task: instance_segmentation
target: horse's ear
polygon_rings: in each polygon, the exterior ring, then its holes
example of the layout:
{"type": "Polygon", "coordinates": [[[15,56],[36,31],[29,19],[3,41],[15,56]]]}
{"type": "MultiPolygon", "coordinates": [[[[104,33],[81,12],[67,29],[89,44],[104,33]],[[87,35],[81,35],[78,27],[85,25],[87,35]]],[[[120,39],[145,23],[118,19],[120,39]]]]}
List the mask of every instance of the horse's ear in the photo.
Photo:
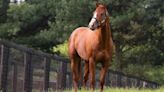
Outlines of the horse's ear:
{"type": "Polygon", "coordinates": [[[106,16],[109,16],[108,10],[106,8],[106,16]]]}
{"type": "Polygon", "coordinates": [[[106,9],[106,15],[109,16],[108,8],[107,5],[103,4],[106,9]]]}
{"type": "Polygon", "coordinates": [[[97,8],[100,4],[97,0],[96,5],[97,8]]]}
{"type": "Polygon", "coordinates": [[[107,5],[105,4],[103,4],[106,9],[107,9],[107,5]]]}

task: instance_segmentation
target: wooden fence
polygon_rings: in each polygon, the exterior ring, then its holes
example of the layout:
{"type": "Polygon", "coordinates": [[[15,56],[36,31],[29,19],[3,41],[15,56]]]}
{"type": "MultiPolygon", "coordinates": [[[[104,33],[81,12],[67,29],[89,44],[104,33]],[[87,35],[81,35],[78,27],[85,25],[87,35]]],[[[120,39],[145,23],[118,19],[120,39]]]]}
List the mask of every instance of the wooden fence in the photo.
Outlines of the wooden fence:
{"type": "MultiPolygon", "coordinates": [[[[61,57],[56,55],[52,55],[39,51],[20,45],[0,39],[0,91],[5,92],[48,92],[48,90],[55,92],[58,90],[63,90],[67,88],[72,88],[72,78],[70,70],[69,60],[66,58],[61,57]]],[[[157,83],[132,76],[123,74],[123,73],[117,71],[109,70],[108,75],[107,73],[106,81],[105,85],[111,87],[137,87],[141,88],[142,87],[156,88],[160,85],[157,83]]],[[[98,79],[99,73],[96,73],[96,85],[98,88],[98,79]]],[[[97,68],[96,72],[98,72],[100,68],[97,68]]]]}

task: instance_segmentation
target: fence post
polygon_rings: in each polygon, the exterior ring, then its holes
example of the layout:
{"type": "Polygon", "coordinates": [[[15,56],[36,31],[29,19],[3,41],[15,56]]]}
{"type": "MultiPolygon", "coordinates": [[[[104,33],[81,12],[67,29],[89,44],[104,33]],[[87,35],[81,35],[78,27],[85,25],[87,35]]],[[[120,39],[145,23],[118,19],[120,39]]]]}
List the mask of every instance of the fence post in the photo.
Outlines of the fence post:
{"type": "Polygon", "coordinates": [[[32,80],[33,75],[32,77],[33,73],[32,75],[33,71],[33,68],[31,64],[31,61],[32,57],[31,53],[24,53],[24,86],[23,90],[25,90],[22,92],[32,92],[32,82],[33,78],[32,80]]]}
{"type": "Polygon", "coordinates": [[[105,77],[106,80],[105,83],[106,85],[105,86],[109,87],[110,85],[110,79],[109,70],[106,75],[106,79],[105,77]]]}
{"type": "Polygon", "coordinates": [[[2,44],[0,42],[0,91],[1,89],[1,80],[2,68],[2,61],[1,59],[2,55],[1,57],[2,53],[1,55],[2,44]]]}
{"type": "Polygon", "coordinates": [[[140,88],[140,81],[141,80],[137,79],[137,88],[140,88]]]}
{"type": "Polygon", "coordinates": [[[68,74],[68,88],[72,88],[72,83],[73,85],[72,80],[72,75],[70,71],[68,74]]]}
{"type": "Polygon", "coordinates": [[[0,66],[1,70],[0,68],[1,72],[1,76],[0,74],[1,78],[1,86],[0,90],[3,92],[6,92],[7,90],[7,83],[8,71],[9,57],[9,51],[10,53],[9,47],[2,45],[1,46],[1,61],[0,59],[1,65],[0,63],[1,67],[0,66]]]}
{"type": "Polygon", "coordinates": [[[48,92],[49,85],[49,81],[50,69],[51,60],[49,58],[45,57],[44,60],[44,85],[43,83],[44,87],[43,90],[44,88],[44,92],[48,92]]]}
{"type": "Polygon", "coordinates": [[[118,73],[117,76],[117,87],[121,87],[122,86],[121,82],[122,84],[121,80],[122,78],[122,74],[118,73]]]}
{"type": "Polygon", "coordinates": [[[12,77],[13,75],[13,82],[12,80],[13,84],[12,82],[13,92],[17,92],[17,64],[13,63],[13,72],[12,77]]]}
{"type": "Polygon", "coordinates": [[[1,88],[1,78],[2,68],[1,70],[2,65],[1,60],[1,56],[2,44],[0,42],[0,90],[1,88]]]}
{"type": "Polygon", "coordinates": [[[57,78],[58,76],[57,81],[57,85],[58,89],[64,90],[62,89],[66,88],[66,79],[67,67],[67,63],[61,62],[60,65],[58,72],[58,74],[57,78]]]}
{"type": "Polygon", "coordinates": [[[131,88],[131,77],[130,79],[127,75],[126,80],[126,84],[127,88],[131,88]]]}

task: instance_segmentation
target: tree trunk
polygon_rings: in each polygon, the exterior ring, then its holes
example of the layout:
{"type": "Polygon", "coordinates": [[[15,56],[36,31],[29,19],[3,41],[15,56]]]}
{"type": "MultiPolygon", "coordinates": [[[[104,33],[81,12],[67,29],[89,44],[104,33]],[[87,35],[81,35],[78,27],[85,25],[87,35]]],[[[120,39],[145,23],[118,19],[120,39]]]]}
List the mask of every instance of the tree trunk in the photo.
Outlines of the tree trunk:
{"type": "Polygon", "coordinates": [[[0,7],[0,23],[5,23],[7,19],[7,10],[9,6],[9,2],[11,1],[8,0],[2,0],[2,7],[0,7]]]}

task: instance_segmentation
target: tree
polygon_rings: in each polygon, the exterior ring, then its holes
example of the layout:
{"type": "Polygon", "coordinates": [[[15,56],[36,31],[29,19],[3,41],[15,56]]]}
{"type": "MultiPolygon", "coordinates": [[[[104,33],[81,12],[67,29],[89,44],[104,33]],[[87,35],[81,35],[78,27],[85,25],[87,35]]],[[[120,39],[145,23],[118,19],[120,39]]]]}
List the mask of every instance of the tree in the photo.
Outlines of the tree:
{"type": "Polygon", "coordinates": [[[21,44],[25,44],[29,46],[50,52],[53,47],[59,43],[61,43],[67,39],[69,35],[76,27],[81,26],[87,26],[88,21],[89,23],[89,18],[92,16],[91,13],[92,4],[87,2],[86,0],[73,0],[69,1],[65,0],[35,0],[31,1],[31,0],[19,5],[10,5],[10,7],[8,11],[8,22],[0,26],[1,29],[4,29],[0,30],[2,34],[0,36],[1,38],[5,38],[21,44]],[[84,9],[84,6],[88,6],[86,7],[84,9]],[[77,8],[74,7],[79,7],[77,8]]]}
{"type": "Polygon", "coordinates": [[[0,0],[0,12],[1,10],[0,15],[0,23],[2,23],[6,22],[7,16],[7,11],[9,4],[9,0],[0,0]]]}
{"type": "MultiPolygon", "coordinates": [[[[108,5],[110,9],[112,18],[111,19],[112,28],[113,32],[113,36],[115,41],[116,47],[116,60],[118,65],[117,69],[122,70],[123,67],[126,67],[127,63],[127,62],[125,61],[129,61],[128,63],[134,61],[135,61],[136,58],[140,58],[142,62],[138,61],[138,64],[145,61],[149,59],[147,58],[145,58],[146,54],[142,57],[137,57],[133,60],[130,61],[124,56],[130,50],[131,50],[135,51],[131,54],[131,56],[137,51],[132,49],[134,49],[134,47],[136,47],[144,46],[144,48],[140,49],[140,52],[142,52],[142,50],[148,46],[151,48],[156,48],[156,49],[159,53],[158,52],[157,57],[155,55],[154,58],[156,58],[160,56],[162,58],[164,57],[159,55],[164,52],[154,45],[155,44],[154,41],[158,42],[157,40],[161,39],[162,37],[163,32],[159,26],[160,22],[159,22],[161,18],[163,9],[162,6],[164,5],[160,4],[164,1],[160,0],[141,0],[143,1],[137,0],[129,0],[131,1],[123,0],[111,0],[108,5]],[[158,34],[161,33],[159,36],[153,34],[158,34]],[[152,36],[154,35],[155,37],[152,36]]],[[[161,64],[162,64],[162,62],[158,63],[161,64]]],[[[157,62],[155,61],[153,60],[153,62],[157,62]]],[[[160,46],[162,46],[161,43],[160,46]]]]}

